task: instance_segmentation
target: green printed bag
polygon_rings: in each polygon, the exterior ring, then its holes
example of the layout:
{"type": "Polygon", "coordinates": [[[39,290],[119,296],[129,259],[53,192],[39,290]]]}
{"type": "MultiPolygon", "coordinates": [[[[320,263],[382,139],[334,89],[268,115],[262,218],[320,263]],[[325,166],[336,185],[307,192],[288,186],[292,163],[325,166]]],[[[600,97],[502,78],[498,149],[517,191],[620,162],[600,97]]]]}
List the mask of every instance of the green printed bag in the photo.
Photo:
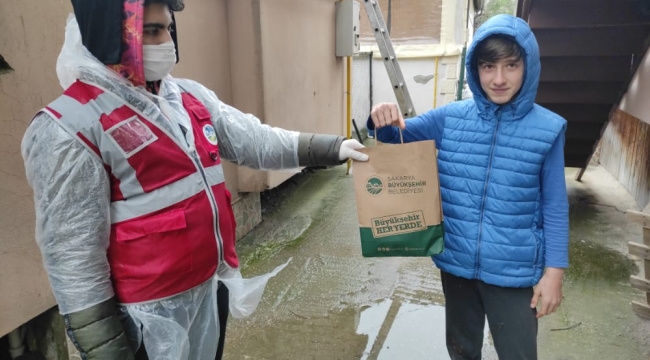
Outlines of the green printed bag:
{"type": "Polygon", "coordinates": [[[362,255],[366,257],[423,257],[442,253],[444,249],[442,215],[435,143],[434,141],[422,141],[404,144],[376,146],[362,149],[371,159],[367,162],[355,162],[353,171],[356,201],[360,228],[362,255]]]}

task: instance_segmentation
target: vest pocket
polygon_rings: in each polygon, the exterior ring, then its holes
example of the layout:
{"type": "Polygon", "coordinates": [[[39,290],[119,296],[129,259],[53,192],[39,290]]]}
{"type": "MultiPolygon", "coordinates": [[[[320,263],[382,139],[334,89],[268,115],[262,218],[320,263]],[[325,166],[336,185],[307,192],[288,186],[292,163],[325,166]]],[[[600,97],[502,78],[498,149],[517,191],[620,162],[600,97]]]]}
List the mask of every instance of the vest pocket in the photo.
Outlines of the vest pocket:
{"type": "Polygon", "coordinates": [[[174,209],[160,214],[144,218],[131,220],[114,225],[111,244],[109,248],[109,260],[113,277],[118,281],[133,282],[150,282],[170,274],[184,274],[193,270],[192,246],[185,230],[187,226],[186,215],[184,209],[174,209]]]}
{"type": "Polygon", "coordinates": [[[142,219],[129,221],[116,225],[115,229],[116,235],[116,240],[119,242],[126,242],[135,240],[151,234],[155,234],[169,232],[183,229],[187,227],[184,210],[182,209],[178,209],[142,219]]]}

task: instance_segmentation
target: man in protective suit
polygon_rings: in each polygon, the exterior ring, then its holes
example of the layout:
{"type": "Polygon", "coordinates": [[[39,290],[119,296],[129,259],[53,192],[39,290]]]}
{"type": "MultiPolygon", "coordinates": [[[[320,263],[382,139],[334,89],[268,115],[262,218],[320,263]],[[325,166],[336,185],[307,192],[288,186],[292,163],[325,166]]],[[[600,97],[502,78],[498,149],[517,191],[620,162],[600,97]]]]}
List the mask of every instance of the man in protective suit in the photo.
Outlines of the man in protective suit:
{"type": "Polygon", "coordinates": [[[178,59],[173,12],[183,10],[183,0],[72,0],[75,14],[68,19],[65,44],[57,63],[57,72],[65,93],[38,113],[23,136],[22,151],[28,180],[34,191],[36,210],[36,237],[57,303],[65,320],[68,335],[84,359],[221,359],[229,306],[228,279],[244,287],[251,284],[240,277],[235,246],[235,225],[230,196],[224,181],[222,158],[247,167],[270,170],[312,166],[338,165],[350,158],[364,162],[368,156],[356,151],[362,144],[336,136],[298,133],[264,125],[252,115],[247,115],[221,102],[212,91],[191,80],[174,78],[169,75],[178,59]]]}

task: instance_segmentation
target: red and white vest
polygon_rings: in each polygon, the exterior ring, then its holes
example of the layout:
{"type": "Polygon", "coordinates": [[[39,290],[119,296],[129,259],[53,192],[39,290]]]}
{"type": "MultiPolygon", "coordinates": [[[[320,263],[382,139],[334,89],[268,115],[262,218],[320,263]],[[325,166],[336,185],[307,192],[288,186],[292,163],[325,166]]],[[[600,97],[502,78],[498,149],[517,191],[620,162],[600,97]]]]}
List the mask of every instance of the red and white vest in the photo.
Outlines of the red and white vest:
{"type": "Polygon", "coordinates": [[[231,204],[231,196],[225,185],[216,133],[208,110],[198,99],[188,92],[182,93],[183,104],[192,122],[195,151],[186,151],[165,128],[148,119],[138,110],[113,93],[79,80],[66,90],[63,95],[41,111],[49,114],[103,162],[110,180],[110,206],[111,228],[108,255],[113,286],[119,302],[127,304],[161,299],[175,295],[199,285],[213,277],[221,260],[233,267],[239,267],[235,248],[235,220],[231,204]]]}

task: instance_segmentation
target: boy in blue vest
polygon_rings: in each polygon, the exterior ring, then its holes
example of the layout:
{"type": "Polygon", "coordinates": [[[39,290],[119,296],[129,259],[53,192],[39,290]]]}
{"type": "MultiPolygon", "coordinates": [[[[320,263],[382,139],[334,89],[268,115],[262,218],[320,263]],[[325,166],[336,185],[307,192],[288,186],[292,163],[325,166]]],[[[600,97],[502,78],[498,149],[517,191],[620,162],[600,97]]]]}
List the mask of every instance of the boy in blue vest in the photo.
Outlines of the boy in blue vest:
{"type": "Polygon", "coordinates": [[[452,103],[405,121],[395,104],[379,104],[374,107],[367,127],[376,129],[377,140],[387,143],[399,143],[400,139],[397,127],[402,128],[404,142],[435,140],[437,148],[445,231],[445,252],[432,258],[440,270],[446,305],[446,324],[447,346],[451,359],[480,360],[486,316],[500,360],[537,359],[537,319],[556,311],[562,300],[562,285],[564,270],[568,265],[568,204],[565,181],[563,148],[565,139],[566,121],[556,114],[534,103],[540,75],[540,57],[537,42],[528,25],[522,20],[509,15],[497,15],[478,29],[467,54],[467,80],[474,95],[473,99],[452,103]]]}

